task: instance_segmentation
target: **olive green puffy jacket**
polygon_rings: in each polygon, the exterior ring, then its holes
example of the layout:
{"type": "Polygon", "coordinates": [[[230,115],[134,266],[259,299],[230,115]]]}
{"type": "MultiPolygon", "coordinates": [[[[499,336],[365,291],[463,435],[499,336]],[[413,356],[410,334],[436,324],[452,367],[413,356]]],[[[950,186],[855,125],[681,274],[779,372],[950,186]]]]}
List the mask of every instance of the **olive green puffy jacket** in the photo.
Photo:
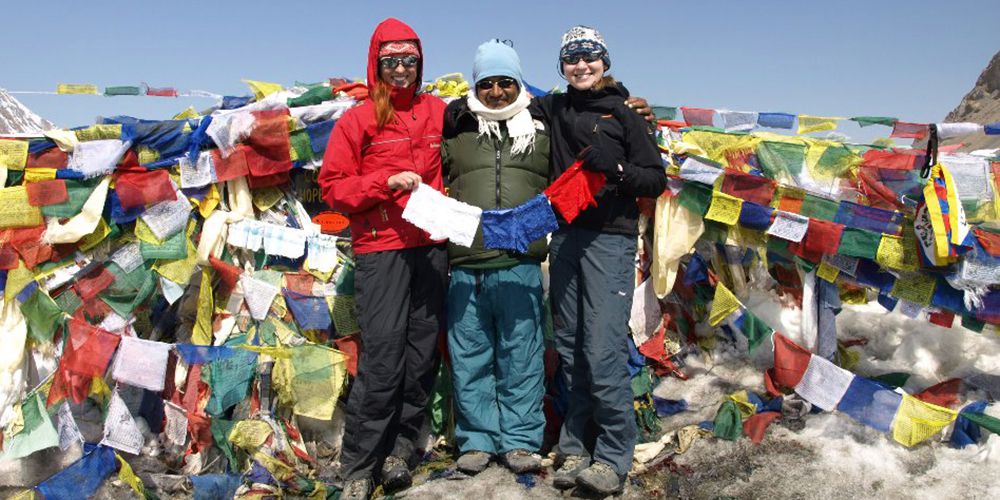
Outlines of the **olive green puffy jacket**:
{"type": "MultiPolygon", "coordinates": [[[[488,210],[516,207],[539,194],[548,186],[550,145],[547,127],[537,120],[534,147],[530,152],[512,158],[510,152],[512,142],[506,134],[506,128],[502,127],[504,141],[479,137],[477,120],[464,99],[458,99],[448,105],[445,115],[442,146],[442,168],[450,196],[460,201],[488,210]]],[[[540,238],[531,243],[526,255],[507,250],[484,249],[482,228],[479,227],[471,249],[449,243],[449,257],[452,265],[471,265],[504,257],[521,258],[526,256],[541,261],[545,259],[547,252],[546,238],[540,238]]]]}

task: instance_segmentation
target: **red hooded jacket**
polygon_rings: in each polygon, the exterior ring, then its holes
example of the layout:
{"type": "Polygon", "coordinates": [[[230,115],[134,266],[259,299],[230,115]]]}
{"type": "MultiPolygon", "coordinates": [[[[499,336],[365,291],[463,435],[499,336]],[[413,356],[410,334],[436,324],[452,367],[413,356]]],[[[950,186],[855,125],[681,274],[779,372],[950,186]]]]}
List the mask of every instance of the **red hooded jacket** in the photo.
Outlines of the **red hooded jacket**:
{"type": "MultiPolygon", "coordinates": [[[[418,65],[417,82],[411,87],[393,90],[391,98],[395,114],[394,120],[381,129],[377,127],[374,102],[368,100],[346,112],[333,128],[318,179],[324,200],[335,210],[348,214],[353,241],[353,251],[358,254],[423,246],[438,243],[420,229],[402,219],[402,212],[409,198],[409,191],[392,191],[386,182],[389,177],[404,170],[421,174],[422,182],[443,192],[441,169],[440,148],[445,103],[437,97],[417,93],[422,81],[422,59],[418,65]]],[[[410,26],[390,17],[377,26],[371,39],[368,62],[368,81],[370,86],[379,80],[378,51],[383,42],[414,40],[422,54],[419,38],[410,26]]]]}

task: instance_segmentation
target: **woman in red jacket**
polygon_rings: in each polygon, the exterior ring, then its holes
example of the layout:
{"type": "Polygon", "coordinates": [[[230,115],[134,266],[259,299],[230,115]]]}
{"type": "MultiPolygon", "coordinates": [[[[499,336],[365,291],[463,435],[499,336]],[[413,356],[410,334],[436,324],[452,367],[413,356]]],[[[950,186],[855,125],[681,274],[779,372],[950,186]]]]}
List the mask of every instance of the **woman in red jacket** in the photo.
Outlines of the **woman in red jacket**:
{"type": "Polygon", "coordinates": [[[419,93],[424,59],[419,38],[409,26],[391,17],[376,26],[369,48],[368,76],[371,98],[344,114],[332,132],[319,177],[324,200],[334,209],[349,215],[356,269],[356,299],[362,344],[356,378],[348,398],[346,410],[346,428],[341,459],[343,475],[347,480],[341,499],[364,499],[371,493],[373,471],[382,460],[381,479],[386,490],[408,487],[411,481],[409,469],[415,458],[415,442],[422,425],[433,379],[438,334],[442,329],[444,300],[447,288],[447,252],[445,246],[401,217],[412,190],[421,182],[442,191],[440,148],[445,103],[434,96],[419,93]]]}

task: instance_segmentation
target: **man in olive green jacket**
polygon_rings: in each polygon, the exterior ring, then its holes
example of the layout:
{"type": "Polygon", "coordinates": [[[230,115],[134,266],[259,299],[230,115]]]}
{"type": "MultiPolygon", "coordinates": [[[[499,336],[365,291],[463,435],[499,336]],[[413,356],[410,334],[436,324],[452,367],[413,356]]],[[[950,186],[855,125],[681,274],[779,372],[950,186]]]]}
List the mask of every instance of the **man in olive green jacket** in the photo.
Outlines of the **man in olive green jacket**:
{"type": "MultiPolygon", "coordinates": [[[[527,253],[484,248],[481,226],[470,249],[449,243],[451,277],[448,295],[448,340],[457,413],[455,434],[461,454],[457,467],[468,474],[483,471],[495,454],[515,473],[538,470],[542,464],[537,452],[541,446],[545,422],[541,404],[544,392],[542,276],[540,266],[548,250],[544,237],[530,243],[527,253]]],[[[549,182],[549,144],[547,128],[531,116],[529,109],[530,96],[524,89],[518,56],[513,49],[497,40],[481,44],[475,56],[473,76],[476,85],[467,98],[454,101],[446,109],[442,148],[442,167],[452,198],[488,210],[513,208],[539,195],[549,182]]]]}

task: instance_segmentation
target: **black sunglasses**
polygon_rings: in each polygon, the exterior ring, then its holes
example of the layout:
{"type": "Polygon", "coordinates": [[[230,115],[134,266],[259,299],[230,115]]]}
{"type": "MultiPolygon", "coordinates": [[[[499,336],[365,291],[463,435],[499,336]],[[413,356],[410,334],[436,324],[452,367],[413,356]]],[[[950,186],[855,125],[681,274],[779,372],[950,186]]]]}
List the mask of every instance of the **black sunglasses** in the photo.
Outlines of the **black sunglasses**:
{"type": "Polygon", "coordinates": [[[407,68],[415,67],[419,61],[419,57],[412,55],[407,56],[399,57],[388,56],[380,58],[379,61],[380,66],[384,69],[394,69],[400,64],[407,68]]]}
{"type": "Polygon", "coordinates": [[[509,89],[517,85],[517,81],[511,78],[503,78],[496,80],[481,80],[476,83],[476,87],[481,90],[491,90],[496,85],[505,90],[509,89]]]}
{"type": "Polygon", "coordinates": [[[604,56],[603,52],[599,52],[597,53],[573,54],[564,55],[560,58],[563,63],[571,65],[577,64],[581,59],[587,63],[592,63],[599,60],[604,56]]]}

